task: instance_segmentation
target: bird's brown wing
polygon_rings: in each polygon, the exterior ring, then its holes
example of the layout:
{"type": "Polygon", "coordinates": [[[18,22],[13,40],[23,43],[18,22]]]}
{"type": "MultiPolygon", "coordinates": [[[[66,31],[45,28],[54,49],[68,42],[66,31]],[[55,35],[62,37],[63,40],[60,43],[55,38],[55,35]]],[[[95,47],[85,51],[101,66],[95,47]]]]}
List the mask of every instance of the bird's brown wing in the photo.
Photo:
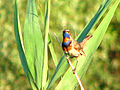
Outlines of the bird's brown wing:
{"type": "Polygon", "coordinates": [[[73,40],[73,45],[76,50],[80,50],[81,48],[80,44],[75,40],[73,40]]]}
{"type": "Polygon", "coordinates": [[[79,50],[80,55],[85,55],[85,51],[84,53],[83,49],[78,42],[74,40],[74,50],[75,48],[78,52],[79,50]]]}

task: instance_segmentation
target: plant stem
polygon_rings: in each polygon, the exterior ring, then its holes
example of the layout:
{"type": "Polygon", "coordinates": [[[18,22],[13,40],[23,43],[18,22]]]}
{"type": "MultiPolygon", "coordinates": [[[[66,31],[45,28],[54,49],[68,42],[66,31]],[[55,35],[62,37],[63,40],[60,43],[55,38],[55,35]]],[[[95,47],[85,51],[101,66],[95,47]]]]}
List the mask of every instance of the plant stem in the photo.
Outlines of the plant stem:
{"type": "Polygon", "coordinates": [[[71,67],[74,75],[75,75],[76,78],[81,88],[81,90],[85,90],[83,85],[76,72],[75,71],[73,66],[69,58],[68,57],[67,55],[66,57],[67,61],[71,67]]]}

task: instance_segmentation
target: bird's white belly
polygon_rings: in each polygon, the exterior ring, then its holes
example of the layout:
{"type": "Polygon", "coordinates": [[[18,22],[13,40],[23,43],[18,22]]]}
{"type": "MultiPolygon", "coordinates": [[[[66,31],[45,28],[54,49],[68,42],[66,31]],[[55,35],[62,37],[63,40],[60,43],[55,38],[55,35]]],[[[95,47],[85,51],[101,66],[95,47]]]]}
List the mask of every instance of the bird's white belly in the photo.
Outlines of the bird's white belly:
{"type": "Polygon", "coordinates": [[[73,49],[69,50],[69,55],[71,56],[75,56],[76,57],[80,55],[80,54],[77,50],[73,49]]]}

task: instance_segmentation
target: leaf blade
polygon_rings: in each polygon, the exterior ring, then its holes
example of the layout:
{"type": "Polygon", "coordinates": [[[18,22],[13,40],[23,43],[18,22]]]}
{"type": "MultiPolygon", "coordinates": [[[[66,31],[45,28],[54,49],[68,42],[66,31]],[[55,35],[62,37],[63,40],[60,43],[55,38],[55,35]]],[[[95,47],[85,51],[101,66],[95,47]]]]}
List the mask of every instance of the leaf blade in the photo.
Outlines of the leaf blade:
{"type": "Polygon", "coordinates": [[[50,12],[50,0],[46,0],[46,4],[44,5],[46,5],[45,12],[45,20],[44,24],[45,22],[44,26],[45,36],[45,40],[44,45],[45,43],[44,50],[44,63],[43,70],[43,74],[42,87],[45,87],[47,81],[47,77],[48,63],[48,40],[49,26],[50,12]]]}
{"type": "Polygon", "coordinates": [[[17,6],[17,0],[15,0],[14,11],[14,31],[17,45],[18,50],[22,65],[24,71],[33,89],[37,90],[37,88],[35,84],[32,76],[29,70],[26,58],[25,56],[23,43],[22,38],[20,26],[19,17],[17,6]]]}
{"type": "Polygon", "coordinates": [[[28,1],[27,14],[25,19],[24,28],[24,40],[25,52],[27,60],[28,66],[35,82],[39,89],[40,87],[41,89],[42,84],[42,80],[43,68],[43,51],[44,45],[42,35],[40,28],[39,21],[38,22],[38,18],[35,2],[35,0],[30,0],[28,1]]]}
{"type": "Polygon", "coordinates": [[[56,67],[58,64],[57,58],[54,50],[53,45],[51,41],[50,35],[48,35],[48,43],[51,54],[55,65],[56,67]]]}

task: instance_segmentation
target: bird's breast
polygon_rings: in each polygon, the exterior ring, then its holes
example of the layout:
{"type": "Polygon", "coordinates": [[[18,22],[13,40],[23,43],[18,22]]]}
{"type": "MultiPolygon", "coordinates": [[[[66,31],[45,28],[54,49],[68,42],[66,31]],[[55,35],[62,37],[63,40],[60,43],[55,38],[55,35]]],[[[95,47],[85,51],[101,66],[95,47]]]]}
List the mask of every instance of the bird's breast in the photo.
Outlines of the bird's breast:
{"type": "Polygon", "coordinates": [[[71,42],[69,38],[66,37],[66,39],[65,37],[62,44],[64,47],[68,47],[69,46],[71,42]]]}
{"type": "Polygon", "coordinates": [[[73,48],[68,51],[68,52],[70,56],[77,57],[80,55],[79,51],[78,51],[73,48]]]}

